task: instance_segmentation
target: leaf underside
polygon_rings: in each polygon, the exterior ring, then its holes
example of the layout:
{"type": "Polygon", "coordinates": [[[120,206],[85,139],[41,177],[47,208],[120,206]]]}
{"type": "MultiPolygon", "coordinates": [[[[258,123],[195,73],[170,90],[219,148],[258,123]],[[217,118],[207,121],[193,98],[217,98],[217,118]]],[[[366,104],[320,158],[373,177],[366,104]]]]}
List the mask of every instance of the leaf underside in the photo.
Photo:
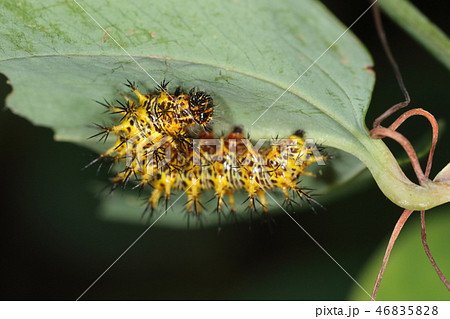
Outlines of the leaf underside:
{"type": "MultiPolygon", "coordinates": [[[[77,1],[114,39],[110,38],[74,1],[24,1],[18,2],[6,0],[0,4],[1,40],[0,71],[8,77],[13,89],[6,103],[16,113],[27,118],[35,124],[52,128],[57,140],[73,142],[102,153],[108,145],[86,139],[96,131],[89,127],[92,123],[111,124],[115,119],[105,114],[94,100],[122,100],[120,94],[130,92],[122,85],[128,79],[137,83],[140,90],[150,91],[163,79],[170,80],[169,90],[179,85],[187,89],[195,86],[210,93],[215,102],[214,130],[219,133],[229,131],[233,125],[240,124],[253,139],[288,136],[300,127],[318,143],[339,148],[355,155],[363,149],[359,138],[367,134],[364,119],[370,99],[375,78],[371,69],[372,61],[367,51],[349,30],[330,48],[331,44],[343,34],[346,28],[319,2],[311,0],[265,1],[197,1],[194,5],[179,1],[157,1],[149,6],[148,1],[137,0],[131,5],[103,0],[94,2],[77,1]],[[308,69],[322,55],[320,59],[308,69]]],[[[305,178],[308,185],[324,195],[330,187],[343,184],[363,170],[364,165],[352,156],[336,150],[337,159],[332,166],[318,167],[329,174],[322,178],[305,178]]],[[[111,211],[112,201],[121,201],[126,207],[121,208],[119,215],[128,216],[133,211],[133,218],[141,214],[140,205],[117,198],[113,200],[106,198],[103,205],[106,212],[111,211]]],[[[172,208],[180,212],[185,200],[181,199],[172,208]]],[[[177,218],[181,224],[185,224],[184,218],[177,218]]]]}

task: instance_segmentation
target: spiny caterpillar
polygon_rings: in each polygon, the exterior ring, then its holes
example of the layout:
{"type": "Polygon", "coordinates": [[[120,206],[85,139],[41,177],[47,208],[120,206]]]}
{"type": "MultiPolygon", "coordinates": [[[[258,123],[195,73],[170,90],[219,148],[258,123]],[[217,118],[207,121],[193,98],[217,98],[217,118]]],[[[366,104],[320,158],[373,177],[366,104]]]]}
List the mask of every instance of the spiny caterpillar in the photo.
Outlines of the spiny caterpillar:
{"type": "Polygon", "coordinates": [[[91,137],[102,135],[100,139],[106,139],[110,133],[118,137],[115,144],[88,165],[103,159],[109,158],[115,163],[122,163],[124,169],[113,177],[114,188],[120,185],[125,185],[132,176],[136,177],[137,187],[143,188],[148,185],[153,189],[148,200],[148,206],[152,211],[157,209],[160,199],[164,198],[167,208],[172,190],[183,190],[187,195],[186,209],[188,213],[201,214],[203,206],[200,199],[202,193],[206,190],[213,190],[216,203],[216,211],[220,213],[224,205],[228,206],[224,200],[226,195],[231,212],[235,212],[235,201],[233,195],[236,190],[245,190],[247,194],[248,207],[252,212],[257,210],[257,202],[262,208],[263,212],[268,212],[265,193],[271,190],[280,189],[284,195],[285,204],[291,205],[295,202],[289,192],[303,199],[317,203],[311,197],[299,184],[299,180],[302,175],[313,175],[305,170],[310,164],[323,161],[328,157],[321,154],[315,144],[305,143],[304,131],[299,130],[286,139],[277,140],[269,147],[255,147],[245,138],[240,127],[236,127],[228,136],[216,138],[208,126],[213,116],[213,101],[211,96],[194,88],[186,94],[179,86],[173,94],[167,92],[167,84],[164,80],[158,87],[156,94],[143,94],[137,90],[134,84],[128,81],[127,85],[137,97],[137,101],[124,96],[125,102],[116,101],[121,105],[115,106],[108,102],[100,103],[111,112],[122,116],[117,125],[112,127],[100,126],[101,132],[91,137]],[[199,133],[195,133],[190,128],[197,124],[204,129],[199,133]]]}

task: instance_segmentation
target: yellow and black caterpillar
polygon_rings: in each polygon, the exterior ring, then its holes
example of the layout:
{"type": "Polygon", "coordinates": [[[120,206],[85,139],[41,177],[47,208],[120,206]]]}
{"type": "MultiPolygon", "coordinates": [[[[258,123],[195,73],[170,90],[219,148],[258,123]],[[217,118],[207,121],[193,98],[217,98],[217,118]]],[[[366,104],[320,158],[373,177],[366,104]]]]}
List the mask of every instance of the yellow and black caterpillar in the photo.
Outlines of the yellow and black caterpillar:
{"type": "Polygon", "coordinates": [[[173,190],[182,190],[187,194],[188,200],[186,206],[188,213],[201,214],[202,210],[201,195],[206,190],[213,190],[217,204],[216,208],[219,213],[226,204],[225,197],[232,212],[236,210],[233,194],[238,190],[244,190],[248,195],[248,208],[252,211],[256,211],[258,202],[264,212],[269,212],[265,192],[277,189],[281,190],[288,204],[294,202],[293,195],[311,201],[310,195],[301,187],[299,180],[302,175],[313,175],[306,170],[310,164],[326,160],[327,155],[321,155],[317,146],[305,142],[303,131],[298,130],[286,139],[281,139],[269,146],[256,149],[244,136],[240,127],[236,127],[228,136],[215,138],[208,125],[212,118],[214,109],[213,100],[207,93],[193,89],[186,93],[179,87],[173,94],[167,92],[167,82],[162,82],[155,94],[143,94],[129,81],[127,85],[137,97],[137,101],[124,96],[125,102],[116,107],[109,102],[100,103],[113,113],[121,115],[118,124],[110,127],[100,126],[101,132],[94,135],[106,139],[110,133],[117,137],[115,144],[91,163],[108,158],[115,163],[122,163],[124,169],[111,179],[114,185],[126,184],[131,177],[135,177],[138,187],[150,186],[152,191],[148,201],[148,206],[152,211],[157,209],[160,199],[164,198],[167,205],[173,190]],[[190,128],[197,125],[204,129],[195,134],[190,128]]]}

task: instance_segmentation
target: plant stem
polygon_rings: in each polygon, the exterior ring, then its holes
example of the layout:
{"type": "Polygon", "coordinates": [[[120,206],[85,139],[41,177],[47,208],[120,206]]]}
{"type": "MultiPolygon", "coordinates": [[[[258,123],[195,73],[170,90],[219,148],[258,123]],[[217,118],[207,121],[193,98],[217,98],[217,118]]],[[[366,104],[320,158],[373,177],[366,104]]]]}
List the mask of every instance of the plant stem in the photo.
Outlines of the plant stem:
{"type": "Polygon", "coordinates": [[[361,140],[364,144],[366,151],[354,153],[354,155],[364,162],[370,171],[380,189],[393,203],[405,209],[416,210],[420,211],[430,209],[450,201],[450,182],[434,182],[429,180],[419,185],[412,182],[406,177],[397,162],[395,158],[385,144],[379,140],[374,140],[369,137],[367,141],[361,140]]]}

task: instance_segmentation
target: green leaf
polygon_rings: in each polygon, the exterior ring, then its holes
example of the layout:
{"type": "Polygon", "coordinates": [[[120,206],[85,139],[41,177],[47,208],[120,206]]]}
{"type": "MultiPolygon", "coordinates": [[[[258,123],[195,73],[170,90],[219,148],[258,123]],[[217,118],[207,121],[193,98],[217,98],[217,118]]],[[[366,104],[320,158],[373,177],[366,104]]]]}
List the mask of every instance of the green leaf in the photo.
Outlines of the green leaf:
{"type": "MultiPolygon", "coordinates": [[[[233,124],[242,124],[253,139],[287,136],[299,128],[305,130],[308,137],[319,143],[339,149],[358,157],[369,168],[385,194],[398,204],[415,209],[433,206],[443,197],[437,186],[418,187],[405,179],[394,158],[384,144],[369,137],[364,121],[375,79],[369,54],[361,44],[320,2],[311,0],[265,1],[198,1],[194,4],[174,0],[149,3],[143,0],[133,1],[132,5],[104,0],[94,2],[76,1],[5,1],[0,4],[1,40],[0,70],[9,78],[13,90],[6,103],[14,112],[27,118],[37,125],[52,127],[56,140],[71,141],[101,152],[108,146],[85,139],[96,132],[87,125],[112,121],[93,100],[116,100],[126,90],[122,84],[127,79],[137,82],[140,88],[151,88],[163,79],[171,80],[171,88],[181,85],[187,88],[196,86],[211,93],[216,103],[215,130],[228,132],[233,124]]],[[[337,153],[344,161],[334,161],[332,168],[321,168],[330,172],[325,184],[317,178],[307,184],[323,193],[362,171],[364,165],[349,154],[337,153]]],[[[178,211],[184,201],[180,200],[174,208],[178,211]]]]}
{"type": "Polygon", "coordinates": [[[378,2],[380,6],[389,17],[411,35],[414,39],[420,43],[444,65],[450,70],[450,40],[442,30],[432,22],[410,2],[406,0],[379,0],[378,2]]]}
{"type": "MultiPolygon", "coordinates": [[[[430,263],[424,251],[421,240],[420,213],[416,212],[410,217],[395,244],[377,295],[377,300],[450,300],[449,292],[440,280],[430,263]]],[[[428,243],[432,254],[441,270],[448,278],[450,271],[449,247],[450,235],[448,230],[450,226],[450,212],[447,206],[426,212],[426,219],[428,243]]],[[[367,265],[357,279],[359,283],[369,291],[374,283],[381,264],[388,240],[387,237],[372,258],[368,261],[367,265]]],[[[370,300],[357,286],[350,295],[350,300],[370,300]]]]}
{"type": "Polygon", "coordinates": [[[319,2],[305,0],[301,2],[291,1],[275,4],[271,1],[240,1],[219,3],[212,1],[201,1],[183,8],[180,1],[157,2],[149,8],[144,1],[136,1],[132,7],[101,1],[94,3],[79,2],[116,40],[118,44],[104,34],[102,29],[73,1],[45,1],[45,5],[25,0],[20,7],[13,1],[4,1],[1,20],[4,27],[2,37],[4,41],[1,69],[10,78],[15,90],[7,102],[18,113],[30,118],[36,124],[53,127],[59,139],[85,142],[85,125],[100,118],[99,109],[91,99],[116,98],[125,88],[121,85],[127,79],[140,82],[142,87],[152,87],[156,85],[140,67],[141,65],[157,82],[166,77],[174,87],[179,84],[186,87],[197,86],[211,91],[218,106],[217,129],[229,128],[230,123],[241,123],[256,139],[273,137],[274,132],[286,137],[299,127],[328,145],[344,144],[360,144],[354,136],[365,132],[364,119],[374,81],[374,74],[366,68],[372,65],[370,57],[354,36],[349,33],[338,41],[254,126],[250,125],[346,30],[319,2]],[[139,64],[135,63],[126,53],[130,53],[139,64]]]}

